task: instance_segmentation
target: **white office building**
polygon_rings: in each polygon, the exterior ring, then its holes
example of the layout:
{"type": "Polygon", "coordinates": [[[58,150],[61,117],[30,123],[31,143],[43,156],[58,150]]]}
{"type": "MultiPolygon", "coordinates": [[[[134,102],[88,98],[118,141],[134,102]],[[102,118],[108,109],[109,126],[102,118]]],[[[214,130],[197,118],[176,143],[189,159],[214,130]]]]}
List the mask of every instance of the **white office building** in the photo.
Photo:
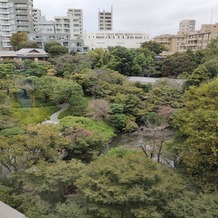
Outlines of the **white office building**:
{"type": "Polygon", "coordinates": [[[114,47],[116,46],[120,46],[128,48],[139,48],[143,42],[148,41],[149,41],[149,35],[145,33],[133,33],[113,32],[98,32],[96,33],[85,33],[84,36],[84,44],[89,47],[90,50],[93,50],[97,48],[101,48],[106,49],[110,46],[114,47]]]}

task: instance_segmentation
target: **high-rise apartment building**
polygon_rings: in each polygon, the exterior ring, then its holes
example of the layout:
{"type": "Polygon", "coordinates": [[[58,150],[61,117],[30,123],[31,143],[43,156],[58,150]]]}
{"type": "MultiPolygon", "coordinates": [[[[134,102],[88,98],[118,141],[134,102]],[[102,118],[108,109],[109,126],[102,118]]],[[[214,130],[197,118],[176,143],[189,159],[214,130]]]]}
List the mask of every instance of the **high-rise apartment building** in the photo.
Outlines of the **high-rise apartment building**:
{"type": "Polygon", "coordinates": [[[0,33],[1,43],[1,47],[5,47],[6,48],[10,47],[10,38],[12,29],[11,28],[11,23],[9,11],[9,5],[8,0],[2,0],[0,3],[0,33]]]}
{"type": "Polygon", "coordinates": [[[38,32],[39,30],[39,22],[41,15],[41,10],[39,9],[33,9],[33,18],[34,32],[38,32]]]}
{"type": "Polygon", "coordinates": [[[33,0],[8,0],[9,6],[9,10],[11,22],[12,32],[16,32],[20,31],[29,33],[32,32],[33,32],[33,0]]]}
{"type": "Polygon", "coordinates": [[[83,13],[82,9],[68,9],[68,11],[67,15],[70,19],[70,31],[71,39],[82,39],[83,37],[83,13]]]}
{"type": "Polygon", "coordinates": [[[111,6],[111,11],[104,11],[106,10],[100,11],[98,13],[98,30],[101,31],[112,31],[113,29],[113,21],[112,23],[113,17],[113,9],[111,6]]]}
{"type": "Polygon", "coordinates": [[[33,9],[33,19],[34,29],[34,33],[46,33],[44,34],[48,33],[50,34],[55,32],[55,24],[53,20],[47,20],[44,15],[43,17],[41,14],[41,10],[37,9],[33,9]]]}
{"type": "Polygon", "coordinates": [[[195,26],[196,22],[195,20],[185,19],[187,20],[182,20],[179,25],[179,33],[181,34],[189,32],[191,32],[195,31],[195,26]]]}
{"type": "Polygon", "coordinates": [[[2,40],[2,47],[6,48],[6,49],[11,47],[10,42],[10,37],[12,34],[20,31],[29,33],[33,32],[33,16],[32,12],[33,6],[33,0],[1,0],[0,3],[0,33],[2,40]]]}
{"type": "Polygon", "coordinates": [[[70,34],[71,39],[82,39],[83,37],[83,14],[82,9],[68,9],[67,16],[61,16],[55,17],[55,32],[59,34],[59,33],[70,34]]]}

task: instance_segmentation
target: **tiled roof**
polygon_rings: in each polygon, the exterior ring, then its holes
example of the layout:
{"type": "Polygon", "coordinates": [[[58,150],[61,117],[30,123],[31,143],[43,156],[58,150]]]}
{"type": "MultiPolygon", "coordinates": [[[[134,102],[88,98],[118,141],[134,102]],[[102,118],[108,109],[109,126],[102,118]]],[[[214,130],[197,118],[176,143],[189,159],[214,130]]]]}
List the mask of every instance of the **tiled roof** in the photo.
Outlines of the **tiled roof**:
{"type": "Polygon", "coordinates": [[[18,55],[29,54],[31,53],[34,54],[42,54],[47,55],[47,54],[43,49],[33,48],[22,48],[24,49],[21,49],[15,53],[18,55]]]}
{"type": "Polygon", "coordinates": [[[16,52],[14,51],[0,51],[0,57],[16,57],[16,52]]]}
{"type": "Polygon", "coordinates": [[[22,58],[22,57],[26,58],[30,57],[28,58],[35,58],[40,57],[44,58],[48,57],[48,53],[45,52],[45,50],[36,48],[23,48],[16,52],[14,51],[0,51],[0,57],[4,58],[13,57],[22,58]]]}

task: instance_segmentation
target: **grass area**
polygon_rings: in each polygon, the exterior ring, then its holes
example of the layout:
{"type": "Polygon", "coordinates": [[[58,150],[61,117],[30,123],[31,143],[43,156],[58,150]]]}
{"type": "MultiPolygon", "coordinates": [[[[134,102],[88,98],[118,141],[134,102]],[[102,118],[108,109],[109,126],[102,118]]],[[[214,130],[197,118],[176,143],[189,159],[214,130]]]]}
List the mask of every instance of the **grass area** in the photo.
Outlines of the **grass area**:
{"type": "Polygon", "coordinates": [[[114,133],[115,129],[104,122],[98,122],[89,118],[85,117],[67,116],[60,120],[60,128],[78,126],[87,130],[89,130],[101,135],[108,141],[114,137],[115,135],[114,133]]]}
{"type": "Polygon", "coordinates": [[[39,123],[45,120],[45,119],[49,119],[50,116],[55,112],[59,110],[57,106],[46,106],[48,107],[30,108],[18,108],[14,109],[13,116],[19,119],[22,125],[27,125],[32,124],[34,125],[39,123]]]}

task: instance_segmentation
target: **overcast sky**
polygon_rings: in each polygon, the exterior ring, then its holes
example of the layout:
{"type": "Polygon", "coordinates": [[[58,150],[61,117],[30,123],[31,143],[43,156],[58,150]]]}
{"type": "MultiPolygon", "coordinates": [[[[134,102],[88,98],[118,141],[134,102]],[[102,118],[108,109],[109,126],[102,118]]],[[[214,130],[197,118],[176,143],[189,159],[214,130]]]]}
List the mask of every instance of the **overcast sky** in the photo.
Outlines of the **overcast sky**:
{"type": "Polygon", "coordinates": [[[218,23],[218,0],[34,0],[34,7],[42,10],[42,14],[48,19],[52,19],[56,16],[66,16],[68,8],[74,8],[83,9],[84,25],[84,30],[90,32],[96,32],[98,29],[98,9],[108,11],[111,9],[111,4],[113,7],[113,31],[138,32],[143,32],[148,33],[152,38],[156,35],[171,33],[169,34],[176,34],[178,30],[180,21],[186,19],[196,19],[196,29],[200,29],[201,24],[211,23],[218,23]]]}

